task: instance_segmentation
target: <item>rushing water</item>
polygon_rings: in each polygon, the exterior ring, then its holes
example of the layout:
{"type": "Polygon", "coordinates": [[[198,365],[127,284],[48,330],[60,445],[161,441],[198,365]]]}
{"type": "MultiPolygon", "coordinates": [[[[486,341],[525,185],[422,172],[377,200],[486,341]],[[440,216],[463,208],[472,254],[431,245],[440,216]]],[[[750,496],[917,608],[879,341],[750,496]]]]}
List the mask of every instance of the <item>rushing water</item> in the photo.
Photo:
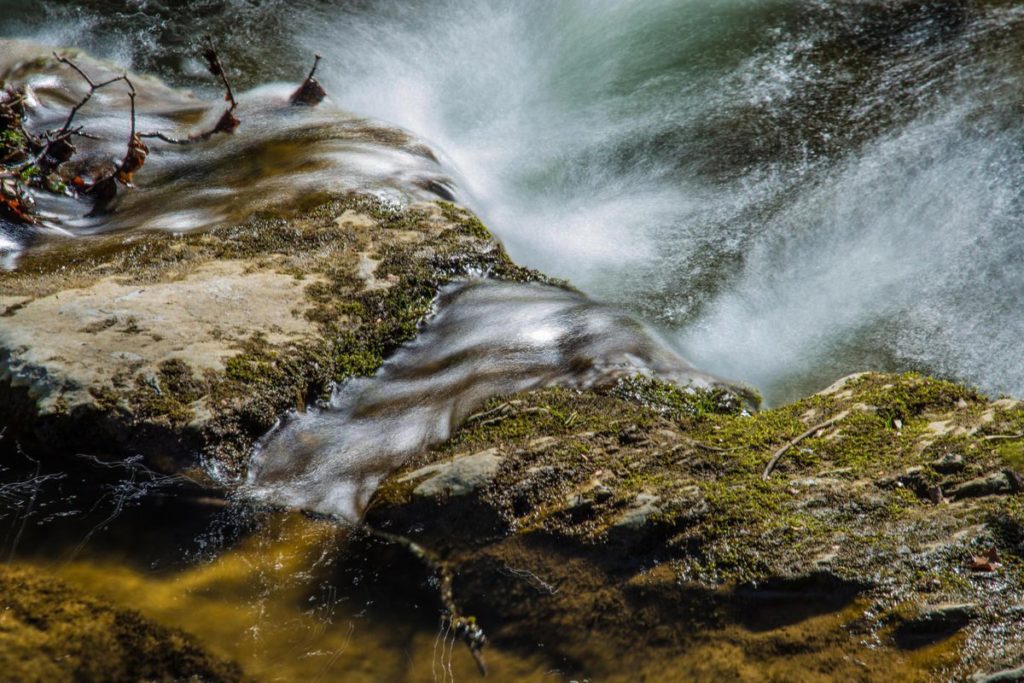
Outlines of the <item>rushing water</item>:
{"type": "MultiPolygon", "coordinates": [[[[178,233],[244,219],[256,211],[277,205],[295,205],[329,192],[359,191],[373,193],[389,204],[450,197],[451,182],[423,143],[399,130],[352,115],[328,101],[317,107],[291,107],[287,100],[295,87],[282,84],[260,87],[238,94],[237,115],[246,121],[245,135],[215,135],[199,144],[175,145],[151,138],[140,191],[122,191],[102,210],[90,211],[86,202],[50,193],[37,193],[37,211],[45,219],[38,229],[0,224],[0,253],[30,246],[37,232],[82,235],[114,231],[170,230],[178,233]]],[[[6,41],[0,54],[0,77],[31,89],[33,104],[27,115],[27,126],[35,131],[60,129],[70,107],[84,98],[89,86],[65,66],[50,61],[39,67],[36,58],[47,54],[36,42],[6,41]]],[[[64,178],[105,171],[111,160],[122,158],[130,130],[127,87],[116,84],[97,91],[74,119],[97,139],[76,138],[77,156],[59,169],[64,178]]],[[[155,132],[177,139],[211,129],[226,107],[219,98],[206,102],[186,90],[169,88],[154,79],[135,76],[136,129],[144,135],[155,132]]],[[[76,62],[96,83],[121,75],[113,65],[77,55],[76,62]]]]}
{"type": "Polygon", "coordinates": [[[1024,393],[1024,358],[1016,342],[1024,335],[1021,180],[1024,169],[1020,40],[1024,31],[1024,9],[1011,2],[655,0],[636,2],[605,0],[505,3],[489,0],[438,0],[429,6],[385,0],[250,3],[238,0],[41,3],[6,0],[0,31],[77,44],[193,85],[203,81],[195,49],[203,31],[215,34],[248,85],[275,78],[297,80],[314,50],[325,56],[321,80],[344,108],[398,124],[433,142],[477,209],[520,261],[571,280],[598,298],[625,304],[674,332],[688,355],[700,364],[761,387],[772,402],[818,387],[841,373],[866,368],[927,370],[975,383],[992,392],[1024,393]]]}
{"type": "Polygon", "coordinates": [[[671,328],[691,359],[760,387],[774,402],[817,387],[840,374],[864,368],[928,370],[975,383],[992,392],[1024,393],[1024,358],[1016,342],[1024,335],[1022,241],[1021,43],[1024,9],[1011,2],[668,0],[571,0],[507,3],[490,0],[438,0],[428,6],[384,0],[249,3],[237,0],[42,3],[6,0],[0,32],[40,35],[56,42],[79,44],[190,84],[202,82],[194,51],[202,31],[215,34],[249,85],[269,79],[298,79],[313,50],[324,54],[323,79],[334,98],[347,109],[399,124],[434,143],[476,208],[520,261],[571,280],[598,298],[627,304],[649,319],[671,328]]]}
{"type": "MultiPolygon", "coordinates": [[[[865,369],[923,369],[979,384],[988,391],[1024,394],[1024,268],[1024,95],[1024,6],[999,1],[793,0],[436,0],[428,4],[387,0],[0,0],[0,34],[76,46],[197,90],[209,105],[152,90],[140,104],[144,126],[184,131],[219,110],[218,94],[197,56],[202,35],[213,34],[244,96],[242,119],[264,142],[254,149],[239,135],[187,153],[156,145],[146,167],[163,185],[131,194],[109,219],[62,221],[69,232],[138,227],[187,229],[234,217],[262,195],[287,199],[336,183],[430,199],[438,182],[482,215],[520,262],[559,277],[654,324],[700,367],[754,384],[775,403],[820,387],[846,372],[865,369]],[[315,51],[325,56],[319,74],[334,100],[315,111],[288,111],[282,99],[303,76],[315,51]],[[381,127],[381,145],[354,145],[347,139],[374,126],[341,111],[387,120],[411,132],[407,139],[381,127]],[[319,156],[296,164],[289,136],[324,137],[319,156]],[[354,175],[333,176],[339,157],[354,175]],[[415,138],[430,141],[436,160],[415,138]]],[[[422,590],[389,615],[371,607],[394,587],[365,589],[376,568],[338,568],[338,527],[311,520],[257,520],[128,462],[114,467],[86,459],[81,472],[45,469],[6,440],[0,491],[0,553],[56,571],[68,580],[195,632],[258,677],[304,680],[343,670],[350,680],[432,680],[436,607],[422,590]]],[[[564,376],[573,356],[608,363],[589,377],[600,380],[626,367],[701,379],[645,327],[622,314],[558,290],[471,284],[448,291],[425,335],[392,358],[377,379],[349,383],[325,411],[291,418],[262,447],[289,451],[286,472],[257,463],[250,486],[275,500],[357,514],[361,497],[395,461],[371,458],[354,468],[353,444],[398,456],[443,436],[482,396],[558,381],[586,383],[587,374],[564,376]],[[487,313],[520,317],[536,344],[494,337],[487,313]],[[419,411],[394,413],[426,392],[450,396],[419,411]],[[473,357],[477,342],[504,350],[494,366],[473,357]],[[437,390],[470,376],[465,395],[437,390]]],[[[547,679],[549,662],[500,653],[496,655],[509,678],[547,679]]],[[[98,107],[82,114],[116,138],[125,123],[98,107]]],[[[68,97],[43,85],[49,120],[58,120],[68,97]]],[[[18,245],[19,235],[0,236],[0,250],[18,245]]],[[[465,657],[459,678],[473,670],[465,657]]]]}
{"type": "Polygon", "coordinates": [[[274,502],[357,520],[380,481],[410,456],[448,439],[452,431],[489,398],[555,384],[583,389],[612,385],[617,378],[643,372],[684,385],[730,388],[743,395],[746,389],[732,386],[689,365],[658,338],[654,332],[618,310],[595,303],[574,292],[545,285],[521,285],[480,280],[448,286],[439,298],[437,312],[414,341],[402,347],[374,377],[349,381],[332,398],[328,407],[295,415],[265,439],[250,470],[249,493],[274,502]]]}

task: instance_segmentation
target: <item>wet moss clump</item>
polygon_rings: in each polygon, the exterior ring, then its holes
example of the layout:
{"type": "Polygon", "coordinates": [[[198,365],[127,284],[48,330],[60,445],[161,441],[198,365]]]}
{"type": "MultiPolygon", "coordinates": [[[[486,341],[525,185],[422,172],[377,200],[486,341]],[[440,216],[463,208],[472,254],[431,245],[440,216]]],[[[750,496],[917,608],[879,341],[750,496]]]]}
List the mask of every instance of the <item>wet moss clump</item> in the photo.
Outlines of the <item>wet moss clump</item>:
{"type": "Polygon", "coordinates": [[[491,239],[491,235],[489,231],[479,219],[470,212],[450,202],[440,201],[438,204],[446,218],[453,223],[457,225],[462,232],[467,235],[479,239],[491,239]]]}
{"type": "Polygon", "coordinates": [[[974,389],[945,380],[926,377],[917,373],[906,373],[893,380],[881,375],[865,375],[853,381],[849,388],[859,394],[863,402],[875,407],[878,415],[891,427],[898,420],[905,423],[927,411],[945,410],[954,407],[960,402],[979,402],[984,398],[974,389]]]}
{"type": "Polygon", "coordinates": [[[637,375],[619,380],[609,393],[614,396],[636,402],[664,413],[680,416],[687,416],[699,419],[710,414],[722,414],[735,415],[740,413],[743,409],[740,398],[735,394],[723,388],[706,388],[693,386],[684,388],[644,375],[637,375]]]}

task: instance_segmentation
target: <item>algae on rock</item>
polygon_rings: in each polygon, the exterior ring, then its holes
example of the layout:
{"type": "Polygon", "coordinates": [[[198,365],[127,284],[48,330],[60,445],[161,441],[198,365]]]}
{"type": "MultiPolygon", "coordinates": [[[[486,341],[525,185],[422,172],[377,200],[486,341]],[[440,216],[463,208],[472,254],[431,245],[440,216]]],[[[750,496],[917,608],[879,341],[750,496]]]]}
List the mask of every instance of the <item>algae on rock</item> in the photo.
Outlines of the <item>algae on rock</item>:
{"type": "Polygon", "coordinates": [[[398,345],[412,338],[441,285],[474,273],[520,280],[544,280],[539,274],[513,265],[500,246],[459,210],[428,203],[398,209],[369,196],[352,194],[291,215],[265,215],[241,224],[183,236],[149,233],[130,240],[113,237],[53,246],[26,254],[17,270],[0,273],[0,306],[6,308],[0,333],[0,390],[12,411],[11,426],[24,428],[50,447],[94,448],[109,456],[143,453],[160,469],[171,470],[192,464],[199,451],[229,471],[244,467],[250,446],[283,412],[327,393],[331,384],[350,376],[371,374],[398,345]],[[361,266],[361,258],[372,260],[372,270],[361,266]]]}

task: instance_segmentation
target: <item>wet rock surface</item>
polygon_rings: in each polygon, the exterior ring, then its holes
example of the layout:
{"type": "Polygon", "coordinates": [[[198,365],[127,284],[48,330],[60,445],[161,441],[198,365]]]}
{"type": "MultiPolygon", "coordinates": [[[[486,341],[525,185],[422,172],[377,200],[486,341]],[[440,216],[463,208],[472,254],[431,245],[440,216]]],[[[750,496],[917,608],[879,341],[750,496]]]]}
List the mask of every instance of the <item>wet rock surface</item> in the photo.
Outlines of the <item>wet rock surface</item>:
{"type": "MultiPolygon", "coordinates": [[[[252,443],[290,408],[303,408],[349,377],[371,374],[396,347],[412,338],[441,286],[469,274],[532,281],[543,277],[514,265],[477,219],[426,188],[452,185],[427,147],[404,131],[357,117],[328,102],[316,107],[290,107],[273,86],[239,94],[241,125],[234,133],[179,146],[153,140],[145,165],[108,209],[88,213],[89,204],[40,192],[45,221],[30,226],[18,247],[0,246],[0,396],[6,426],[55,450],[79,449],[110,457],[141,454],[160,471],[178,471],[204,456],[221,474],[234,475],[244,469],[252,443]]],[[[86,92],[86,82],[42,45],[6,40],[0,43],[0,82],[26,92],[28,126],[41,129],[58,125],[86,92]]],[[[221,105],[134,73],[137,127],[182,135],[221,113],[221,105]]],[[[126,93],[112,86],[96,92],[74,120],[94,135],[81,140],[83,159],[121,155],[128,122],[126,93]]],[[[119,66],[65,50],[95,81],[122,75],[119,66]]]]}
{"type": "Polygon", "coordinates": [[[385,355],[413,336],[441,284],[472,271],[528,279],[536,276],[511,264],[500,247],[459,211],[428,203],[397,209],[368,196],[356,195],[325,201],[314,210],[286,217],[265,216],[244,223],[183,236],[155,232],[126,239],[110,237],[64,243],[23,255],[19,269],[0,273],[0,304],[5,308],[0,333],[0,392],[12,418],[5,421],[56,450],[71,444],[114,456],[142,453],[159,469],[174,470],[191,464],[201,452],[230,470],[243,466],[252,443],[285,411],[324,396],[333,382],[375,371],[385,355]],[[360,267],[359,254],[373,254],[378,261],[371,273],[360,267]]]}
{"type": "MultiPolygon", "coordinates": [[[[1024,411],[1018,402],[994,404],[965,387],[916,375],[867,374],[856,375],[826,392],[783,407],[749,415],[702,402],[700,394],[682,392],[652,380],[631,380],[603,393],[550,390],[515,397],[499,421],[466,425],[447,446],[423,455],[384,485],[367,514],[367,522],[406,534],[450,559],[459,572],[456,592],[503,643],[543,641],[552,653],[580,662],[581,671],[612,676],[618,666],[599,650],[613,642],[618,652],[638,652],[630,665],[651,675],[650,659],[669,660],[698,646],[693,630],[745,628],[781,648],[787,629],[830,623],[828,635],[804,633],[807,672],[827,665],[827,676],[864,680],[956,680],[1014,665],[1024,653],[1013,634],[1021,630],[1023,505],[1015,480],[1024,459],[1022,440],[989,437],[1021,433],[1024,411]],[[425,506],[408,472],[423,471],[460,453],[491,450],[514,454],[502,461],[493,482],[453,502],[438,497],[425,506]],[[763,468],[778,447],[831,416],[846,415],[791,447],[766,481],[763,468]],[[941,420],[963,427],[937,438],[929,425],[941,420]],[[519,578],[526,573],[559,590],[555,595],[519,578]]],[[[755,680],[740,664],[710,663],[702,675],[755,680]]]]}
{"type": "MultiPolygon", "coordinates": [[[[1017,680],[1024,620],[1024,512],[1019,473],[1024,470],[1024,406],[1011,400],[991,401],[964,387],[920,376],[862,373],[790,405],[750,415],[721,392],[682,389],[641,376],[596,390],[549,389],[494,400],[443,445],[416,456],[379,489],[365,518],[371,526],[410,538],[456,569],[454,594],[502,647],[534,655],[540,649],[565,671],[608,680],[679,679],[1017,680]]],[[[12,437],[58,453],[85,450],[111,460],[137,454],[160,471],[195,470],[200,460],[224,482],[245,471],[253,444],[284,414],[324,398],[336,382],[373,373],[400,344],[414,338],[440,287],[459,277],[480,276],[543,282],[543,275],[516,266],[476,218],[454,205],[411,193],[398,199],[372,191],[410,184],[401,173],[374,181],[348,176],[329,193],[292,193],[253,212],[235,207],[191,232],[158,230],[39,240],[0,277],[0,421],[12,437]]],[[[212,662],[177,635],[130,622],[184,669],[128,668],[128,677],[238,679],[236,669],[212,662]]],[[[341,138],[349,148],[389,148],[429,166],[433,156],[403,132],[348,120],[341,138]]],[[[242,138],[229,142],[210,170],[246,185],[253,170],[232,167],[229,159],[251,149],[242,138]]],[[[75,623],[62,652],[105,644],[111,633],[92,638],[88,625],[75,623]]],[[[7,619],[27,578],[2,571],[7,619]]],[[[44,653],[54,633],[34,633],[24,619],[14,627],[44,653]]],[[[387,566],[396,584],[408,578],[405,561],[387,566]]],[[[53,590],[60,605],[79,605],[79,598],[53,590]]],[[[90,602],[86,614],[112,614],[90,602]]],[[[279,139],[265,157],[283,153],[279,139]]]]}

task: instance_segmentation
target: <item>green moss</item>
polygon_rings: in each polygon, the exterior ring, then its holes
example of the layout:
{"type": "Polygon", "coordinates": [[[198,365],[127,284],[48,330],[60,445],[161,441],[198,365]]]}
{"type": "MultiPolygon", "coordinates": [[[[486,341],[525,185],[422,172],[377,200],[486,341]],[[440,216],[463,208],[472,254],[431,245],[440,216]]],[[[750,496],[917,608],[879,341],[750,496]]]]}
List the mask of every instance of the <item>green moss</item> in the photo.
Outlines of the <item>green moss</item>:
{"type": "MultiPolygon", "coordinates": [[[[205,403],[214,412],[214,423],[204,437],[205,447],[223,460],[243,463],[250,444],[280,413],[327,393],[332,383],[373,373],[398,346],[415,337],[440,288],[457,279],[484,275],[524,282],[552,282],[537,272],[517,266],[469,213],[451,206],[399,208],[371,196],[354,193],[331,197],[320,195],[297,207],[263,212],[243,222],[176,238],[161,234],[143,234],[130,241],[104,236],[70,246],[58,243],[47,249],[26,252],[16,271],[0,271],[0,292],[41,297],[67,288],[84,287],[111,274],[138,285],[187,277],[192,270],[212,260],[236,259],[252,263],[253,270],[274,270],[309,280],[305,293],[308,304],[299,314],[316,325],[316,333],[296,343],[272,344],[259,335],[239,343],[238,353],[226,360],[224,372],[202,378],[205,403]],[[359,254],[363,252],[378,262],[375,275],[387,287],[367,289],[358,272],[359,254]],[[335,220],[347,210],[373,217],[377,225],[355,227],[335,220]],[[420,233],[420,238],[395,240],[390,231],[420,233]]],[[[123,381],[124,394],[108,403],[127,400],[138,420],[178,425],[191,420],[196,391],[180,391],[160,372],[123,381]]],[[[128,320],[126,332],[142,332],[128,320]]]]}
{"type": "Polygon", "coordinates": [[[679,417],[685,416],[699,418],[714,414],[737,415],[742,409],[740,401],[735,395],[721,388],[707,389],[699,387],[682,388],[654,378],[642,375],[636,375],[618,381],[610,391],[611,395],[636,402],[664,413],[679,417]]]}
{"type": "Polygon", "coordinates": [[[865,375],[853,381],[849,388],[858,394],[863,402],[876,407],[879,416],[891,427],[899,420],[904,423],[928,411],[938,411],[950,409],[960,401],[976,403],[985,399],[976,390],[944,380],[926,377],[917,373],[907,373],[895,377],[872,374],[865,375]]]}
{"type": "Polygon", "coordinates": [[[445,217],[451,222],[456,224],[462,233],[475,238],[485,240],[493,239],[490,232],[477,217],[470,212],[450,202],[442,201],[436,202],[440,207],[445,217]]]}

